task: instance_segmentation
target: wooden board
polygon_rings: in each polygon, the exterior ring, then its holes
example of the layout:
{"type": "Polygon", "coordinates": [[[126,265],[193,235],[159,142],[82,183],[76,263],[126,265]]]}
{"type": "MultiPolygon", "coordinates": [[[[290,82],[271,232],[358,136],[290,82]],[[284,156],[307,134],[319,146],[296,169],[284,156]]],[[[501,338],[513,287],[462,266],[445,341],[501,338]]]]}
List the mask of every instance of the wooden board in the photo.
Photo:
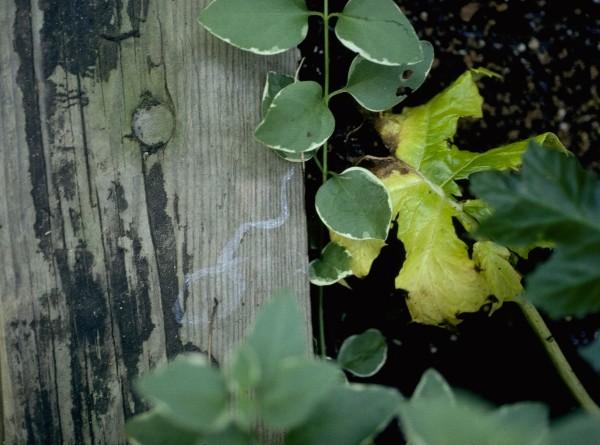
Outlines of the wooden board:
{"type": "Polygon", "coordinates": [[[245,53],[225,45],[201,29],[195,18],[207,1],[183,0],[4,0],[0,2],[0,365],[4,444],[123,444],[123,420],[146,407],[131,389],[133,378],[185,351],[207,351],[220,363],[244,335],[258,308],[272,290],[285,286],[296,290],[306,314],[307,332],[310,336],[306,266],[306,235],[301,167],[284,162],[253,140],[263,82],[268,70],[294,72],[296,53],[266,58],[245,53]]]}

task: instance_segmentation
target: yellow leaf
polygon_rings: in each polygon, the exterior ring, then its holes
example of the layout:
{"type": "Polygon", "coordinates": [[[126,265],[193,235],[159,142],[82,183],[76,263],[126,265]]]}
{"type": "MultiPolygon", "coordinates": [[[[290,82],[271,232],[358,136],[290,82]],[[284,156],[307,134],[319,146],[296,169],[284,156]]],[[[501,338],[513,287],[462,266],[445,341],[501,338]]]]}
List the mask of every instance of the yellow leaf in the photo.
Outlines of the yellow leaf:
{"type": "MultiPolygon", "coordinates": [[[[521,282],[521,276],[513,267],[509,261],[511,255],[509,250],[505,247],[490,241],[478,241],[473,247],[473,259],[481,273],[486,279],[489,289],[489,293],[497,298],[500,304],[505,301],[513,300],[520,295],[523,289],[521,282]]],[[[496,304],[493,306],[500,306],[496,304]]]]}
{"type": "Polygon", "coordinates": [[[345,248],[351,254],[351,261],[350,263],[353,274],[360,278],[367,276],[369,272],[373,262],[378,256],[383,246],[385,246],[385,241],[373,239],[359,240],[350,239],[342,236],[334,232],[330,232],[331,241],[345,248]]]}

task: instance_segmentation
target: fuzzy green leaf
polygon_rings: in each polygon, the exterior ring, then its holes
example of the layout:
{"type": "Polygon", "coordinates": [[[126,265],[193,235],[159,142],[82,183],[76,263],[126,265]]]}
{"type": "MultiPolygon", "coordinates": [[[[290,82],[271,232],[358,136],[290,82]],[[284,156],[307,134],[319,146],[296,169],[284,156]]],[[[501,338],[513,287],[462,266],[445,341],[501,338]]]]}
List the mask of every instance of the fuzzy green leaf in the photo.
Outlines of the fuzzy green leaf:
{"type": "Polygon", "coordinates": [[[541,445],[546,443],[548,432],[548,410],[542,405],[534,403],[521,403],[493,409],[486,404],[474,398],[454,393],[441,376],[435,372],[426,372],[411,399],[401,405],[400,414],[403,431],[408,441],[417,445],[461,445],[470,444],[503,445],[541,445]]]}
{"type": "Polygon", "coordinates": [[[405,87],[414,90],[418,89],[424,81],[433,63],[433,48],[429,42],[421,41],[425,58],[422,62],[414,65],[389,66],[373,63],[359,55],[355,58],[350,66],[346,91],[353,96],[362,107],[372,111],[382,111],[387,110],[402,102],[407,96],[400,91],[405,87]],[[404,78],[407,73],[410,77],[404,78]]]}
{"type": "Polygon", "coordinates": [[[600,436],[600,419],[596,416],[584,414],[576,414],[560,421],[553,427],[551,436],[549,441],[549,445],[598,445],[600,436]]]}
{"type": "Polygon", "coordinates": [[[533,303],[542,308],[553,318],[568,315],[582,316],[592,312],[600,311],[600,218],[600,181],[590,173],[583,170],[575,158],[533,144],[525,156],[520,176],[496,172],[482,173],[472,179],[472,190],[496,209],[493,216],[483,221],[479,232],[508,245],[526,246],[543,241],[550,240],[556,242],[556,250],[551,259],[536,269],[527,279],[526,295],[533,303]]]}
{"type": "Polygon", "coordinates": [[[313,411],[307,421],[297,428],[290,431],[285,438],[285,445],[360,445],[365,444],[386,426],[395,415],[402,399],[399,393],[393,389],[372,385],[345,385],[336,387],[313,411]]]}
{"type": "Polygon", "coordinates": [[[229,417],[227,410],[227,390],[224,379],[217,369],[210,367],[203,356],[196,354],[177,357],[173,362],[153,373],[142,378],[138,383],[138,388],[141,394],[151,400],[161,410],[161,414],[176,425],[186,429],[201,432],[211,432],[216,431],[224,427],[228,421],[229,417]]]}
{"type": "Polygon", "coordinates": [[[264,118],[257,128],[255,134],[256,138],[264,144],[279,151],[295,154],[313,151],[319,147],[332,135],[335,125],[335,119],[323,100],[321,87],[318,83],[311,81],[294,82],[278,92],[272,101],[264,118]]]}
{"type": "Polygon", "coordinates": [[[309,278],[311,283],[318,286],[325,286],[333,284],[346,277],[352,274],[350,253],[343,247],[331,241],[323,250],[320,258],[312,261],[309,266],[309,278]]]}
{"type": "Polygon", "coordinates": [[[340,372],[336,367],[328,363],[299,358],[291,358],[283,361],[271,380],[267,381],[257,392],[257,398],[260,411],[263,420],[266,425],[277,430],[282,430],[295,427],[305,420],[317,404],[325,398],[339,380],[340,372]]]}
{"type": "Polygon", "coordinates": [[[282,361],[288,358],[305,357],[308,351],[304,321],[294,297],[291,291],[284,290],[278,292],[272,297],[272,301],[267,304],[257,316],[255,327],[248,338],[247,345],[255,351],[260,366],[262,382],[269,382],[278,371],[282,361]]]}
{"type": "Polygon", "coordinates": [[[378,329],[369,329],[359,335],[354,335],[347,338],[343,343],[338,354],[337,361],[342,368],[359,377],[369,377],[374,375],[384,366],[387,356],[387,346],[386,339],[378,329]]]}
{"type": "Polygon", "coordinates": [[[201,13],[199,17],[200,24],[217,37],[234,46],[258,54],[268,55],[280,53],[296,46],[303,41],[307,34],[309,13],[303,0],[213,0],[201,13]]]}
{"type": "Polygon", "coordinates": [[[378,178],[366,169],[358,167],[352,167],[328,180],[317,192],[315,201],[317,213],[325,225],[331,230],[347,238],[356,239],[374,239],[385,240],[391,219],[391,203],[387,190],[378,178]]]}
{"type": "Polygon", "coordinates": [[[168,420],[155,409],[131,418],[126,425],[126,430],[128,437],[132,440],[134,444],[145,445],[197,445],[197,440],[201,437],[199,433],[191,431],[175,425],[168,420]]]}
{"type": "Polygon", "coordinates": [[[382,65],[400,65],[415,64],[423,60],[423,52],[417,34],[408,20],[393,0],[350,0],[346,5],[343,11],[339,16],[335,31],[338,38],[344,45],[353,51],[358,52],[363,58],[382,65]]]}
{"type": "Polygon", "coordinates": [[[243,345],[236,352],[227,369],[227,382],[230,389],[233,393],[239,393],[252,390],[260,383],[261,377],[261,370],[258,356],[254,350],[248,345],[243,345]]]}
{"type": "Polygon", "coordinates": [[[281,90],[295,81],[294,77],[289,75],[270,71],[267,75],[261,103],[261,112],[263,117],[265,116],[274,98],[281,90]]]}

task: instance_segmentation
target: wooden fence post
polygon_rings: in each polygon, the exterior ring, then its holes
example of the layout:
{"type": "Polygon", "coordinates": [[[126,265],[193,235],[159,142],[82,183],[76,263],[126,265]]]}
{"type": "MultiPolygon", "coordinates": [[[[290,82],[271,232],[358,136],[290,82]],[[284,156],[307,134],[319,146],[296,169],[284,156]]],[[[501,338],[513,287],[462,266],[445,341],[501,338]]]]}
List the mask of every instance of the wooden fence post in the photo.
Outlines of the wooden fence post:
{"type": "Polygon", "coordinates": [[[302,167],[284,162],[252,140],[259,117],[259,99],[267,70],[294,72],[296,53],[266,58],[245,53],[221,43],[198,26],[196,19],[206,0],[2,0],[0,4],[0,370],[4,443],[8,445],[33,444],[124,444],[123,425],[127,417],[146,408],[131,389],[136,376],[185,351],[204,351],[221,363],[244,334],[258,308],[275,288],[294,288],[306,313],[307,332],[310,336],[302,167]]]}

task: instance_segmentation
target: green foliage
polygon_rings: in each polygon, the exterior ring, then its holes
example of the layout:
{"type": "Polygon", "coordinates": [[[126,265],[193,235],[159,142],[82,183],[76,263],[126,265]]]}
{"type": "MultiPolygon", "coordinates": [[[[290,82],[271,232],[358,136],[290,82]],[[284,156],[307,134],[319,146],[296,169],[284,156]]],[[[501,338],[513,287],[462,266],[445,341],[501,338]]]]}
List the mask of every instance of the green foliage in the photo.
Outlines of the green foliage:
{"type": "Polygon", "coordinates": [[[593,342],[579,349],[580,354],[592,367],[596,372],[600,373],[600,338],[596,338],[593,342]]]}
{"type": "Polygon", "coordinates": [[[285,291],[274,296],[272,301],[260,312],[253,331],[222,372],[210,366],[202,355],[195,354],[180,357],[165,367],[141,379],[137,386],[141,394],[155,405],[152,411],[135,417],[128,422],[127,431],[133,443],[144,445],[257,445],[256,430],[259,424],[284,434],[286,444],[314,445],[327,443],[330,438],[342,438],[328,443],[360,444],[372,437],[395,416],[401,397],[396,391],[372,385],[364,386],[347,384],[341,372],[334,363],[309,358],[305,337],[304,324],[293,295],[285,291]],[[371,414],[357,416],[359,406],[372,405],[371,414]]]}
{"type": "Polygon", "coordinates": [[[343,247],[331,241],[321,252],[321,257],[312,261],[309,266],[309,278],[311,283],[318,286],[324,286],[333,284],[347,276],[352,274],[351,263],[351,254],[343,247]]]}
{"type": "Polygon", "coordinates": [[[509,246],[527,246],[544,241],[552,241],[557,246],[550,260],[536,269],[527,279],[526,297],[553,317],[560,317],[568,315],[582,316],[600,309],[600,181],[581,167],[575,158],[556,151],[546,149],[537,144],[533,144],[524,157],[524,162],[520,174],[486,173],[473,178],[472,190],[495,209],[493,216],[483,220],[479,232],[509,246]]]}
{"type": "Polygon", "coordinates": [[[525,402],[495,408],[467,394],[455,392],[435,370],[429,370],[423,376],[412,397],[401,405],[400,416],[402,429],[409,443],[416,445],[462,445],[471,443],[481,445],[564,445],[568,444],[589,445],[595,444],[599,436],[600,424],[598,417],[580,414],[550,426],[547,407],[539,403],[525,402]]]}
{"type": "Polygon", "coordinates": [[[354,335],[347,338],[343,343],[338,354],[337,361],[342,368],[356,376],[361,377],[370,377],[377,373],[384,365],[387,357],[387,344],[385,338],[379,330],[375,329],[369,329],[359,335],[354,335]]]}
{"type": "Polygon", "coordinates": [[[214,0],[203,10],[199,17],[199,22],[210,32],[226,42],[239,48],[258,54],[270,55],[282,52],[296,46],[303,41],[307,34],[309,13],[303,0],[214,0]]]}
{"type": "Polygon", "coordinates": [[[363,58],[375,63],[394,66],[415,64],[423,60],[423,52],[415,31],[398,6],[391,0],[350,0],[339,17],[335,30],[338,39],[351,50],[360,54],[363,58]],[[395,42],[391,46],[390,42],[395,42]]]}
{"type": "Polygon", "coordinates": [[[315,201],[317,211],[321,219],[329,229],[347,238],[356,239],[377,239],[382,240],[386,238],[391,218],[391,202],[385,187],[375,175],[366,169],[358,167],[351,167],[342,173],[331,178],[321,187],[317,193],[315,201]]]}

